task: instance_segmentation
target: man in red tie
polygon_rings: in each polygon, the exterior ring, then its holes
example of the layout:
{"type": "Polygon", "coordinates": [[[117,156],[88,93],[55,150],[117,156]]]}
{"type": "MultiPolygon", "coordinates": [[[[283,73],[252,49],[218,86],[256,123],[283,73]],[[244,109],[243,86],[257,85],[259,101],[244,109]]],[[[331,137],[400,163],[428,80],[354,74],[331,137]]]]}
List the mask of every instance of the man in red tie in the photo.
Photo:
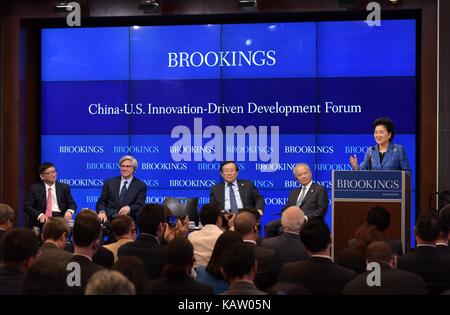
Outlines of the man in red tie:
{"type": "Polygon", "coordinates": [[[77,206],[71,194],[69,186],[63,183],[57,182],[57,174],[54,163],[46,162],[38,166],[38,172],[42,181],[38,183],[31,185],[25,200],[23,209],[29,218],[29,225],[32,227],[37,226],[41,228],[49,216],[63,217],[67,220],[71,220],[73,214],[76,210],[77,206]]]}

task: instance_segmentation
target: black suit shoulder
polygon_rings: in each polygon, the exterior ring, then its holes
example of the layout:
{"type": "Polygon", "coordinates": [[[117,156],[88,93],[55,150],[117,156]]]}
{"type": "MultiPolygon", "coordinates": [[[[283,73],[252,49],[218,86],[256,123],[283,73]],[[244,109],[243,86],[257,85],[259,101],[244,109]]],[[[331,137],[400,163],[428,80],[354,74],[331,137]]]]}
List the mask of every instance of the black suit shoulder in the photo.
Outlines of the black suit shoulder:
{"type": "Polygon", "coordinates": [[[176,279],[170,279],[166,277],[159,278],[149,282],[148,289],[148,294],[159,295],[214,295],[212,288],[208,284],[201,283],[186,275],[180,278],[176,279]]]}

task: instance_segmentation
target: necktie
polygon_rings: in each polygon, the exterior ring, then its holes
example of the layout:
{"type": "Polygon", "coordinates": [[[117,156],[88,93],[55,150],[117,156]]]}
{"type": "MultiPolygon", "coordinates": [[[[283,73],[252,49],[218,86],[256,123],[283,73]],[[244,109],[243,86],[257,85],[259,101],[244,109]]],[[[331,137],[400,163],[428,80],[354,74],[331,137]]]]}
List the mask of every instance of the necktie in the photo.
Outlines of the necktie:
{"type": "Polygon", "coordinates": [[[306,186],[303,186],[302,189],[301,193],[296,205],[297,207],[301,207],[300,206],[305,196],[306,188],[306,186]]]}
{"type": "Polygon", "coordinates": [[[233,184],[231,183],[228,184],[229,190],[230,204],[230,208],[231,212],[236,213],[238,210],[238,208],[236,199],[233,188],[233,184]]]}
{"type": "Polygon", "coordinates": [[[119,197],[119,201],[122,202],[125,194],[127,190],[127,186],[128,182],[126,181],[125,181],[120,192],[119,197]]]}
{"type": "Polygon", "coordinates": [[[52,196],[51,189],[49,186],[48,190],[47,201],[46,207],[46,211],[45,215],[48,217],[52,217],[52,196]]]}

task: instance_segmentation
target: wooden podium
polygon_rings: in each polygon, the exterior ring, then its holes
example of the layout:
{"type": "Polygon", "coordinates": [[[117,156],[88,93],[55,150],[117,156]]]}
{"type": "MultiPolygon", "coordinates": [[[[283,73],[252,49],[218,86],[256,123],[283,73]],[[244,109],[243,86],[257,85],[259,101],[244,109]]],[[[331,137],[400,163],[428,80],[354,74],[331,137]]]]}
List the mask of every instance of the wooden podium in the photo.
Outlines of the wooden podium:
{"type": "Polygon", "coordinates": [[[410,177],[405,171],[333,171],[332,176],[332,257],[337,253],[346,248],[348,240],[354,238],[357,228],[365,222],[369,211],[373,207],[377,205],[384,207],[390,214],[391,218],[389,227],[384,233],[390,238],[401,241],[404,251],[409,251],[410,247],[410,194],[411,190],[410,177]]]}

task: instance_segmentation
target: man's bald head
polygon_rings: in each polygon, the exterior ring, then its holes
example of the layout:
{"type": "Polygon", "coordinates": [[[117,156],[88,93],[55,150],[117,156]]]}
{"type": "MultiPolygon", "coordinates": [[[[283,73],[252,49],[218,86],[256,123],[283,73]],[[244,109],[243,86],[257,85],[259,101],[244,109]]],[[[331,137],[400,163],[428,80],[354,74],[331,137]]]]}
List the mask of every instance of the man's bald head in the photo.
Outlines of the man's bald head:
{"type": "Polygon", "coordinates": [[[305,217],[303,212],[299,207],[295,206],[292,206],[284,210],[282,214],[281,223],[283,227],[285,232],[292,232],[299,233],[301,227],[305,220],[305,217]]]}
{"type": "Polygon", "coordinates": [[[244,211],[237,214],[234,220],[234,227],[235,231],[239,233],[243,236],[250,234],[255,231],[254,230],[255,225],[256,227],[257,221],[255,215],[250,212],[246,211],[244,211]]]}

